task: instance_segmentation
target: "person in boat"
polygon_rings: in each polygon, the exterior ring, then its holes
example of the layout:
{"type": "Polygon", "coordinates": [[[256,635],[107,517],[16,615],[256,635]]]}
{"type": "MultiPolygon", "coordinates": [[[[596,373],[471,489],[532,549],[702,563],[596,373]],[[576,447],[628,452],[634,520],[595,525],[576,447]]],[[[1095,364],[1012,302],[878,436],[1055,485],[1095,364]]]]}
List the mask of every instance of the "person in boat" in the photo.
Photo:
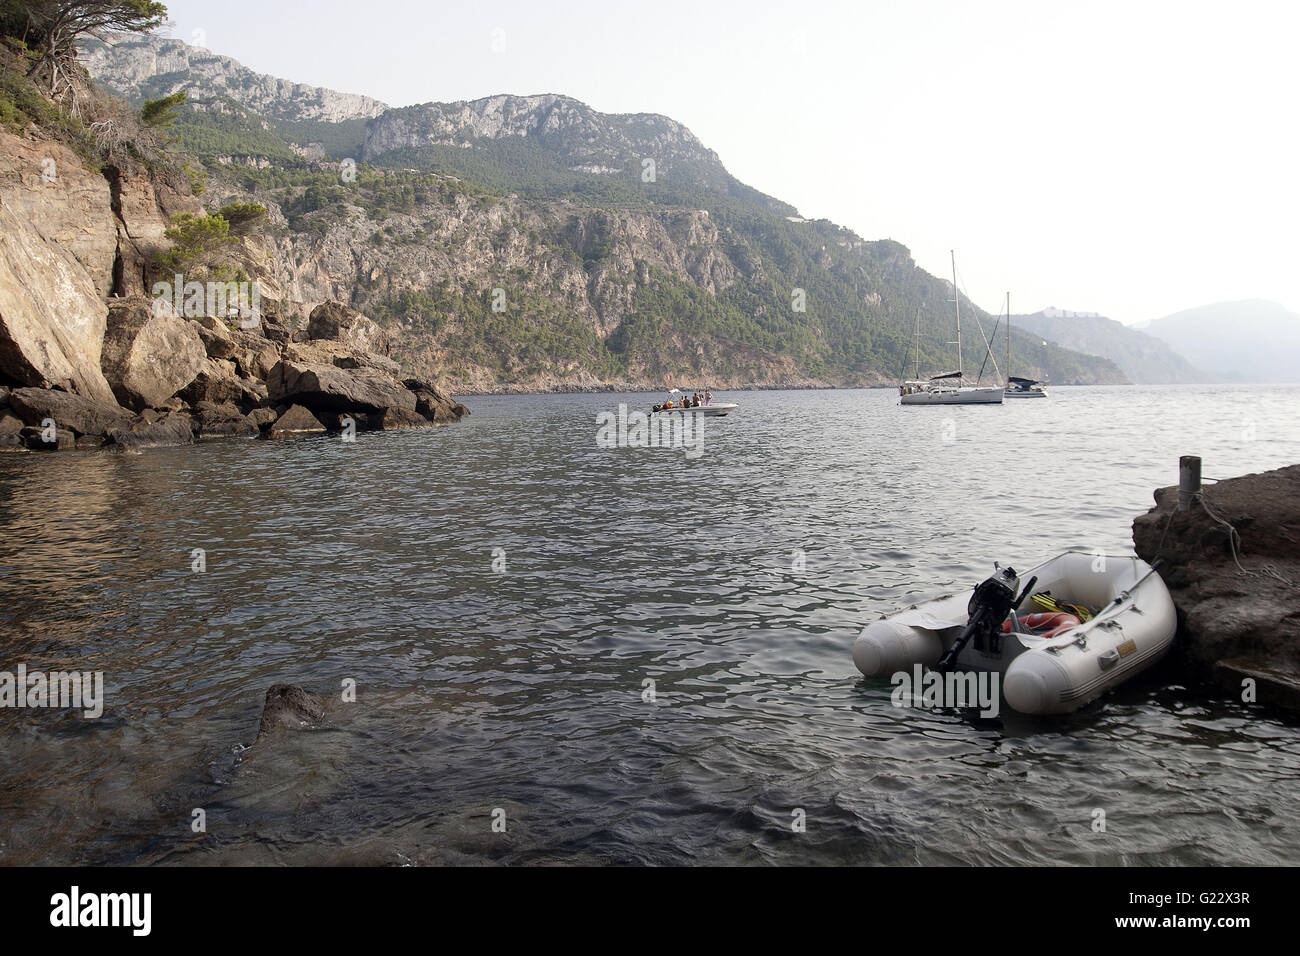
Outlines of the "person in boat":
{"type": "Polygon", "coordinates": [[[711,405],[712,399],[711,390],[707,388],[705,391],[704,404],[706,407],[711,405]]]}

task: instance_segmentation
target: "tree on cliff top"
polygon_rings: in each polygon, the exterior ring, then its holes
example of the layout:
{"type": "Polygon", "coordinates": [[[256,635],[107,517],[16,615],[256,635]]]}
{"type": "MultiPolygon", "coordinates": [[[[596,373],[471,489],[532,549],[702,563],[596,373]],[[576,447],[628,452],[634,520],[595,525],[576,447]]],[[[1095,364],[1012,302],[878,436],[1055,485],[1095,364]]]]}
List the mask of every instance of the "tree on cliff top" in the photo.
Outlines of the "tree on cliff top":
{"type": "Polygon", "coordinates": [[[0,0],[0,25],[5,35],[19,38],[38,55],[28,75],[34,78],[40,73],[48,83],[50,97],[57,98],[63,91],[71,89],[70,67],[76,60],[78,39],[86,35],[99,36],[105,31],[148,32],[163,24],[167,14],[166,5],[154,0],[0,0]]]}

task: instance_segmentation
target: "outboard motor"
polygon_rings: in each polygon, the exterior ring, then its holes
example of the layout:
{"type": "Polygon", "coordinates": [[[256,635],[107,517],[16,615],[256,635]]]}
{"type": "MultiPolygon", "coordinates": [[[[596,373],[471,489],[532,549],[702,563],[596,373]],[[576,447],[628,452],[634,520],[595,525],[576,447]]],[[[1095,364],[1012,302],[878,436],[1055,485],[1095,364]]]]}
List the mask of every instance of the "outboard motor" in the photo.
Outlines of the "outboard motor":
{"type": "Polygon", "coordinates": [[[976,586],[968,605],[968,624],[936,666],[939,673],[951,670],[960,654],[970,640],[975,637],[977,648],[996,654],[1000,648],[1002,622],[1013,609],[1018,609],[1038,581],[1033,577],[1018,596],[1019,578],[1013,568],[998,568],[995,574],[976,586]]]}

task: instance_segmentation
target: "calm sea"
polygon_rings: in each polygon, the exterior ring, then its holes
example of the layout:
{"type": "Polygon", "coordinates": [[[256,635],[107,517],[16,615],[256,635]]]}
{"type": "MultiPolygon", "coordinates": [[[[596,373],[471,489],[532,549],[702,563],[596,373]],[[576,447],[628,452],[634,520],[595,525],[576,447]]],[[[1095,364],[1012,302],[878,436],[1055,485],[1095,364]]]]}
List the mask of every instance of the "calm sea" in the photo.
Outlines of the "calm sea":
{"type": "Polygon", "coordinates": [[[60,710],[0,709],[0,864],[585,862],[652,863],[1300,863],[1300,722],[1178,684],[1168,666],[1065,719],[985,719],[891,707],[889,682],[862,680],[851,663],[850,644],[867,621],[906,602],[982,581],[996,560],[1025,567],[1067,548],[1130,552],[1130,526],[1157,486],[1176,483],[1178,455],[1201,454],[1206,476],[1223,478],[1300,461],[1297,387],[1054,388],[1051,398],[996,407],[900,408],[892,390],[731,393],[739,413],[706,423],[698,455],[674,448],[598,448],[597,415],[650,406],[652,395],[471,397],[472,418],[441,430],[267,442],[241,441],[131,453],[0,456],[0,669],[103,671],[107,706],[98,720],[60,710]],[[266,688],[291,681],[338,700],[321,726],[252,747],[266,688]]]}

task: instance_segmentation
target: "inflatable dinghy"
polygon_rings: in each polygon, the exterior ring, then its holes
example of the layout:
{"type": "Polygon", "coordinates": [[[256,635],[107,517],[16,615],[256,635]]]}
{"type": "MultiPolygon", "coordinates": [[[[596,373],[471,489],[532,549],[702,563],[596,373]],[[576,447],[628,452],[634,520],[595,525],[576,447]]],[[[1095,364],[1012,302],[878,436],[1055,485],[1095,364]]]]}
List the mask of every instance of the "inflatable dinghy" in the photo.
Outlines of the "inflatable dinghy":
{"type": "Polygon", "coordinates": [[[854,664],[867,677],[889,677],[920,665],[941,670],[999,672],[1003,696],[1011,709],[1028,714],[1059,714],[1075,711],[1155,663],[1169,649],[1176,631],[1176,609],[1163,581],[1150,565],[1139,559],[1070,551],[1023,573],[1029,584],[1016,600],[1020,580],[1012,569],[1004,569],[977,588],[974,595],[949,595],[913,606],[868,625],[853,645],[854,664]]]}

